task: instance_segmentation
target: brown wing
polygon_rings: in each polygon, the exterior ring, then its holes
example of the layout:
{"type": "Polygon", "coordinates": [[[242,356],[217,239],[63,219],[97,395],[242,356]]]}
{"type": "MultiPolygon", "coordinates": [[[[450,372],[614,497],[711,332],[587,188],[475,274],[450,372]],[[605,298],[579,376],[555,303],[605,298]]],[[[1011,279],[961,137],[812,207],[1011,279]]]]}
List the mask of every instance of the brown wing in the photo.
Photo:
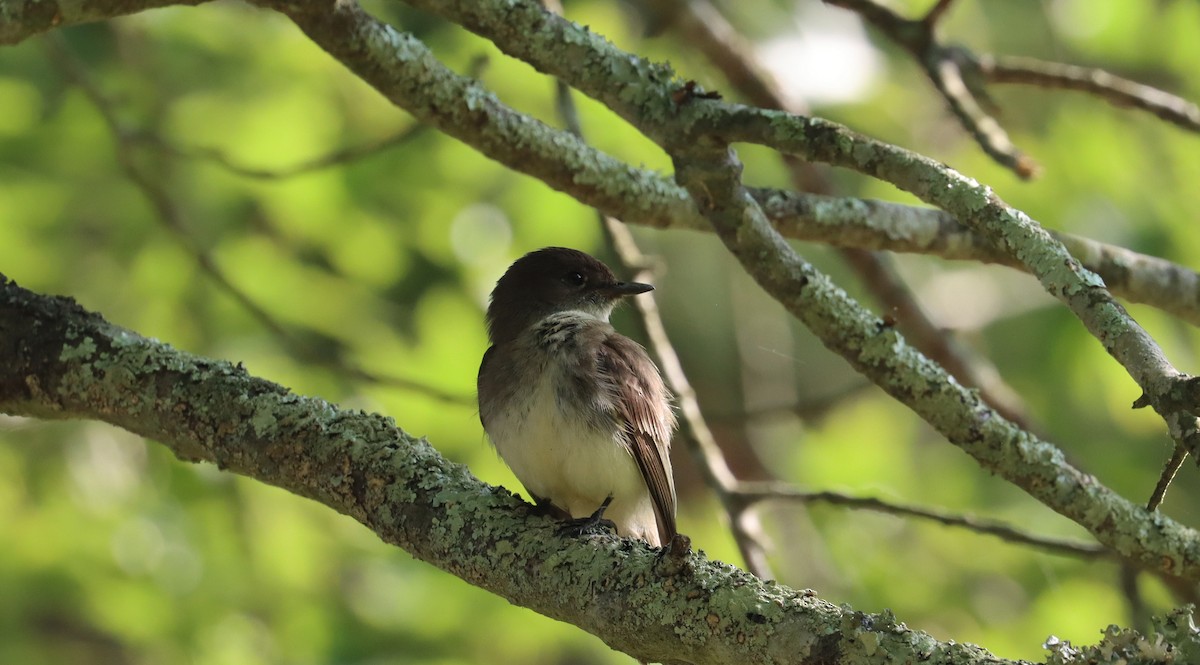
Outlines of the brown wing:
{"type": "Polygon", "coordinates": [[[624,423],[626,439],[651,495],[662,545],[666,546],[676,532],[675,514],[676,498],[669,457],[669,449],[675,418],[668,401],[665,387],[657,369],[642,347],[626,337],[613,333],[605,339],[598,353],[599,370],[607,377],[614,392],[617,415],[624,423]]]}

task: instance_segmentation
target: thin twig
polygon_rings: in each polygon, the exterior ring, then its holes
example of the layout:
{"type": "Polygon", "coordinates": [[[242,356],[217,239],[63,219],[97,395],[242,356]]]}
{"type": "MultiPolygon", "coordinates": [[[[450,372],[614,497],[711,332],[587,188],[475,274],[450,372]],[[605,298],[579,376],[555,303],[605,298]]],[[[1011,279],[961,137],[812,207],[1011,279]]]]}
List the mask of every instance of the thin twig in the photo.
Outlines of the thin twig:
{"type": "Polygon", "coordinates": [[[955,59],[946,57],[940,51],[934,50],[937,55],[925,61],[927,72],[931,81],[946,100],[950,109],[984,152],[999,164],[1011,170],[1023,179],[1029,179],[1039,174],[1040,166],[1014,144],[999,122],[978,98],[966,81],[962,71],[955,59]]]}
{"type": "Polygon", "coordinates": [[[769,501],[788,501],[806,504],[821,503],[900,516],[922,519],[997,537],[1012,543],[1032,546],[1057,553],[1086,558],[1115,558],[1115,553],[1102,545],[1034,535],[1000,521],[893,502],[873,497],[859,497],[831,491],[820,491],[810,492],[798,490],[790,486],[774,483],[743,482],[731,492],[738,500],[750,503],[769,501]]]}
{"type": "Polygon", "coordinates": [[[1085,92],[1117,106],[1138,108],[1188,131],[1200,132],[1200,108],[1194,103],[1156,88],[1097,69],[1016,56],[976,55],[964,47],[945,45],[935,37],[936,24],[953,0],[941,0],[920,20],[905,19],[877,0],[826,0],[824,2],[854,11],[912,54],[947,101],[951,109],[988,155],[1023,177],[1033,177],[1038,171],[1037,164],[1014,145],[992,114],[991,101],[982,83],[1020,84],[1085,92]]]}
{"type": "Polygon", "coordinates": [[[1165,121],[1192,132],[1200,132],[1200,108],[1194,103],[1165,91],[1121,77],[1100,69],[1038,60],[1033,58],[1010,56],[978,55],[974,61],[983,77],[994,83],[1021,84],[1085,92],[1117,106],[1142,109],[1165,121]]]}
{"type": "Polygon", "coordinates": [[[987,109],[990,105],[981,91],[976,91],[969,85],[963,71],[962,48],[941,45],[935,34],[938,21],[952,2],[940,0],[925,17],[915,20],[904,18],[885,5],[875,0],[824,0],[828,4],[835,5],[855,12],[882,32],[886,37],[907,50],[920,65],[959,121],[986,154],[1024,179],[1035,177],[1040,168],[1033,159],[1018,149],[1000,124],[987,109]]]}
{"type": "Polygon", "coordinates": [[[1147,510],[1154,511],[1159,507],[1165,498],[1168,487],[1188,456],[1188,451],[1185,446],[1178,444],[1174,448],[1173,453],[1166,463],[1158,481],[1147,503],[1147,510]]]}

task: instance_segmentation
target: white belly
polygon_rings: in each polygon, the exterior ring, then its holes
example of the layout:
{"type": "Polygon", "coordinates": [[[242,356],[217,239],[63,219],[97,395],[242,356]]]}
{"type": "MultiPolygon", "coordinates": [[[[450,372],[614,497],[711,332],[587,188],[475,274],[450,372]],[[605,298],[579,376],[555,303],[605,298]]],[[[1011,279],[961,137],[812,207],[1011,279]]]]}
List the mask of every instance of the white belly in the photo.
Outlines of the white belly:
{"type": "Polygon", "coordinates": [[[616,431],[606,434],[590,428],[582,421],[577,421],[558,408],[554,377],[544,375],[540,381],[520,391],[511,408],[495,414],[489,421],[488,432],[499,453],[528,491],[537,497],[549,500],[575,517],[589,517],[610,495],[614,500],[604,515],[616,524],[620,534],[642,538],[656,545],[659,541],[651,499],[637,464],[616,431]]]}

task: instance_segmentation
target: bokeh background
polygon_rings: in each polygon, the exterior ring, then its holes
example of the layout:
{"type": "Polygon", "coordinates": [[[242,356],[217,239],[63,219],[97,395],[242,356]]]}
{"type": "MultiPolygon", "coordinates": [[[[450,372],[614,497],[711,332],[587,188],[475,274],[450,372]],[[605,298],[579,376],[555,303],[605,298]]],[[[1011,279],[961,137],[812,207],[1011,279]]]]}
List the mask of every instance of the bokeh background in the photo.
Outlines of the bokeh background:
{"type": "MultiPolygon", "coordinates": [[[[487,342],[481,316],[494,279],[521,253],[547,245],[569,245],[608,257],[594,211],[415,123],[311,44],[283,17],[236,3],[155,11],[100,25],[75,27],[0,50],[0,272],[38,292],[68,295],[119,324],[196,354],[243,363],[252,373],[344,406],[386,413],[488,482],[520,487],[485,440],[473,403],[475,371],[487,342]],[[390,144],[290,176],[286,170],[347,149],[390,144]]],[[[345,664],[521,662],[534,664],[631,662],[580,630],[517,608],[384,544],[356,522],[286,492],[173,458],[164,448],[106,425],[0,418],[0,663],[345,664]]],[[[1195,266],[1200,243],[1198,138],[1146,115],[1073,93],[993,87],[1012,138],[1044,165],[1043,177],[1027,184],[989,161],[965,135],[916,66],[847,13],[812,0],[727,2],[720,5],[788,90],[823,116],[938,159],[989,185],[1043,224],[1195,266]]],[[[754,287],[711,234],[634,230],[645,251],[659,257],[658,294],[664,317],[712,426],[741,474],[997,518],[1034,533],[1087,540],[1081,530],[989,474],[827,351],[754,287]]],[[[1048,635],[1090,644],[1108,623],[1130,624],[1131,606],[1115,565],[1054,555],[955,529],[829,506],[769,505],[760,510],[779,581],[868,612],[891,608],[901,620],[943,639],[976,642],[1003,656],[1038,659],[1048,635]]],[[[991,361],[1024,399],[1040,430],[1082,468],[1138,503],[1147,499],[1171,446],[1154,414],[1129,409],[1138,388],[1090,336],[1028,276],[1003,268],[904,255],[895,262],[933,318],[991,361]]],[[[1136,3],[1113,0],[964,0],[956,4],[942,33],[977,50],[1101,66],[1193,99],[1200,98],[1200,5],[1182,0],[1136,3]]],[[[553,83],[464,30],[396,3],[372,3],[371,10],[427,42],[450,67],[473,72],[508,104],[556,124],[553,83]]],[[[628,50],[673,64],[682,76],[737,97],[702,57],[639,4],[571,0],[565,13],[628,50]]],[[[719,507],[681,444],[674,455],[681,496],[680,529],[711,557],[741,564],[719,507]]],[[[592,143],[626,161],[669,173],[667,156],[596,103],[578,98],[583,127],[592,143]]],[[[1131,309],[1182,370],[1196,372],[1196,329],[1154,309],[1131,309]]],[[[1196,469],[1186,465],[1162,509],[1187,524],[1200,523],[1196,469]]],[[[751,184],[787,187],[787,173],[769,151],[742,149],[751,184]]],[[[801,251],[874,308],[869,295],[827,247],[800,244],[801,251]]],[[[832,176],[844,195],[911,201],[888,185],[840,171],[832,176]]],[[[1176,603],[1160,582],[1142,575],[1139,596],[1157,613],[1176,603]]],[[[931,2],[894,2],[914,16],[931,2]]],[[[617,325],[637,334],[627,311],[617,325]]]]}

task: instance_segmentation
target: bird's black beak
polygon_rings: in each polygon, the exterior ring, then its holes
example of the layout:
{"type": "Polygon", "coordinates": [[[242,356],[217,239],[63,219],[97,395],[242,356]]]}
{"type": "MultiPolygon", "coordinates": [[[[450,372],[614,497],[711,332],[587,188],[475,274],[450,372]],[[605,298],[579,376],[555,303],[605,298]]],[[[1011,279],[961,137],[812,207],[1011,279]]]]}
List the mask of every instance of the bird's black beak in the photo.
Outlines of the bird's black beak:
{"type": "Polygon", "coordinates": [[[603,289],[613,296],[620,297],[635,295],[647,292],[653,290],[653,286],[649,284],[636,282],[617,282],[603,289]]]}

